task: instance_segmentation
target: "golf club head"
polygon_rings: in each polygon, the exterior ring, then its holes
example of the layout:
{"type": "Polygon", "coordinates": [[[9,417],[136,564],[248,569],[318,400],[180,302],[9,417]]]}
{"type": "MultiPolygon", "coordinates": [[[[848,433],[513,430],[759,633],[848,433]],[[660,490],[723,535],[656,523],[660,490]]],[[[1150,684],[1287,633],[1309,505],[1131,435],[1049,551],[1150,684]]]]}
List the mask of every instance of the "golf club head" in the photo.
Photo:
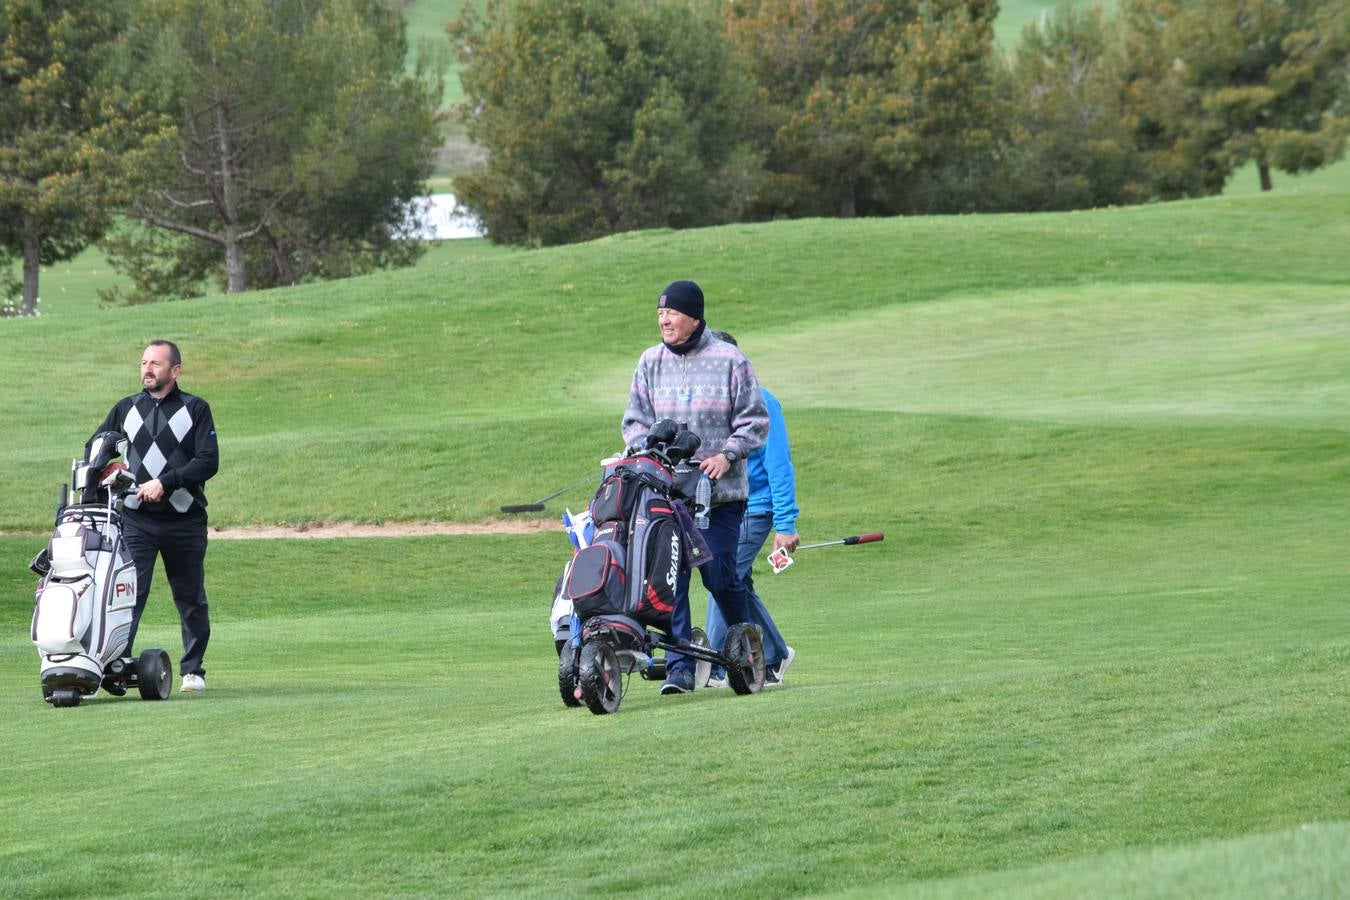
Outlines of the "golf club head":
{"type": "Polygon", "coordinates": [[[674,464],[690,458],[697,452],[702,442],[700,437],[692,431],[684,430],[675,435],[673,439],[667,445],[666,454],[674,464]]]}
{"type": "Polygon", "coordinates": [[[505,505],[500,507],[501,512],[508,513],[530,512],[543,511],[546,505],[542,503],[531,503],[529,504],[505,505]]]}
{"type": "Polygon", "coordinates": [[[661,445],[667,444],[675,438],[678,431],[678,424],[672,419],[661,419],[653,424],[646,435],[645,445],[648,450],[661,445]]]}

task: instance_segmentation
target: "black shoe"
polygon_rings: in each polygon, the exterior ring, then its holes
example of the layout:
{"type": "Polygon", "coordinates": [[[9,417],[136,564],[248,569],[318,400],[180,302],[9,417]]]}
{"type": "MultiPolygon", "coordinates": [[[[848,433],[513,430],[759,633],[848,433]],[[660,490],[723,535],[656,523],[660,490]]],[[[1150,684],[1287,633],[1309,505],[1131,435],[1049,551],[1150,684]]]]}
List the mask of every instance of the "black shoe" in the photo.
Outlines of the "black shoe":
{"type": "Polygon", "coordinates": [[[672,672],[668,672],[666,680],[662,686],[660,693],[664,695],[668,695],[688,693],[694,691],[694,677],[692,671],[685,669],[672,672]]]}

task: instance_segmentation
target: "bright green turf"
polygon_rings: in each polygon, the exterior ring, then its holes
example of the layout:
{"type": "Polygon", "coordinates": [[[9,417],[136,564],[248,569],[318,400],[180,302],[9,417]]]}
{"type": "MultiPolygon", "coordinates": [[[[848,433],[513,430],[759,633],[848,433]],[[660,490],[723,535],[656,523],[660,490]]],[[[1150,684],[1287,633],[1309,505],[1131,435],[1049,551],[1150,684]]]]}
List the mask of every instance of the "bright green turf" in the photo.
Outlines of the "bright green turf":
{"type": "Polygon", "coordinates": [[[879,890],[850,891],[847,897],[896,896],[909,900],[1009,896],[1028,898],[1076,898],[1091,896],[1146,898],[1197,897],[1256,898],[1291,897],[1339,897],[1350,893],[1350,873],[1342,863],[1344,846],[1350,841],[1350,822],[1305,824],[1277,832],[1219,841],[1206,841],[1179,847],[1161,847],[1139,852],[1113,851],[1060,864],[925,883],[898,891],[893,884],[879,890]]]}
{"type": "Polygon", "coordinates": [[[91,246],[71,260],[42,266],[39,276],[40,317],[74,315],[83,316],[99,309],[98,290],[121,286],[129,286],[130,281],[113,269],[102,252],[97,248],[91,246]]]}
{"type": "MultiPolygon", "coordinates": [[[[1273,191],[1283,193],[1316,193],[1328,190],[1343,192],[1350,191],[1350,160],[1344,159],[1321,169],[1296,175],[1289,175],[1277,170],[1271,172],[1273,191]]],[[[1232,173],[1225,186],[1225,196],[1236,197],[1258,194],[1260,190],[1259,176],[1255,163],[1250,163],[1232,173]]]]}
{"type": "MultiPolygon", "coordinates": [[[[997,44],[1006,52],[1011,52],[1017,45],[1022,30],[1028,23],[1038,21],[1042,15],[1053,16],[1066,0],[1000,0],[998,14],[994,27],[997,44]]],[[[1101,6],[1109,13],[1115,9],[1115,0],[1067,0],[1067,4],[1075,8],[1085,10],[1092,6],[1101,6]]]]}
{"type": "MultiPolygon", "coordinates": [[[[632,360],[654,337],[654,297],[672,276],[703,281],[713,324],[733,330],[785,405],[794,440],[807,541],[883,529],[884,543],[803,552],[792,570],[758,583],[800,657],[782,690],[749,699],[712,691],[671,699],[635,679],[618,715],[601,719],[558,703],[546,601],[567,550],[563,535],[214,543],[207,562],[215,625],[207,695],[161,703],[97,700],[73,711],[44,708],[27,631],[33,579],[23,568],[42,536],[0,536],[0,751],[0,881],[7,896],[154,895],[788,896],[859,891],[868,896],[1343,896],[1350,887],[1350,561],[1350,347],[1349,195],[1331,186],[1314,191],[1071,214],[804,222],[630,235],[545,252],[474,252],[431,259],[414,271],[272,293],[0,323],[0,481],[8,489],[0,529],[42,529],[72,455],[116,396],[135,388],[134,362],[145,338],[166,333],[184,342],[186,383],[214,404],[225,466],[209,487],[216,524],[324,519],[480,519],[576,480],[613,448],[632,360]]],[[[159,574],[143,638],[176,651],[177,626],[159,574]]],[[[550,502],[548,517],[585,501],[580,490],[550,502]]]]}
{"type": "Polygon", "coordinates": [[[413,0],[400,6],[407,26],[407,37],[410,50],[408,64],[410,72],[416,59],[416,51],[425,46],[442,50],[446,53],[450,68],[447,72],[445,102],[449,104],[461,102],[464,98],[463,89],[457,74],[459,66],[453,55],[446,26],[458,16],[465,0],[413,0]]]}

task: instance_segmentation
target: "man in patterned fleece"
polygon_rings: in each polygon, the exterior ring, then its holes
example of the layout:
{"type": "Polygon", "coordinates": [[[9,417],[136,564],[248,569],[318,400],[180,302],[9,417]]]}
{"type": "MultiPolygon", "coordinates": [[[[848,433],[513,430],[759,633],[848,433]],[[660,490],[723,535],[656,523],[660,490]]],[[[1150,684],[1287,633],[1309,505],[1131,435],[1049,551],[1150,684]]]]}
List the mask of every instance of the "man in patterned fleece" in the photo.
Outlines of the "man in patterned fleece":
{"type": "MultiPolygon", "coordinates": [[[[634,446],[656,421],[667,418],[685,424],[703,440],[695,461],[714,482],[709,526],[704,535],[714,559],[699,568],[700,576],[729,625],[751,621],[746,591],[736,565],[739,536],[748,493],[745,457],[764,443],[768,430],[768,416],[753,368],[737,347],[717,339],[705,326],[703,293],[697,283],[682,280],[671,283],[658,299],[658,314],[661,342],[646,350],[638,361],[621,429],[626,446],[634,446]]],[[[668,657],[666,682],[662,694],[684,693],[694,689],[693,659],[672,652],[668,657]]],[[[690,639],[689,572],[681,573],[671,623],[675,638],[690,639]]]]}
{"type": "Polygon", "coordinates": [[[143,392],[118,401],[97,431],[120,431],[128,437],[127,463],[138,486],[135,496],[126,497],[123,514],[123,537],[136,565],[138,590],[127,652],[131,649],[151,584],[157,554],[162,556],[173,599],[180,617],[184,653],[180,665],[183,692],[205,691],[203,659],[210,635],[207,598],[204,586],[204,560],[207,544],[207,502],[202,485],[218,471],[217,435],[208,403],[177,388],[181,366],[180,350],[172,341],[154,340],[146,347],[140,365],[143,392]]]}

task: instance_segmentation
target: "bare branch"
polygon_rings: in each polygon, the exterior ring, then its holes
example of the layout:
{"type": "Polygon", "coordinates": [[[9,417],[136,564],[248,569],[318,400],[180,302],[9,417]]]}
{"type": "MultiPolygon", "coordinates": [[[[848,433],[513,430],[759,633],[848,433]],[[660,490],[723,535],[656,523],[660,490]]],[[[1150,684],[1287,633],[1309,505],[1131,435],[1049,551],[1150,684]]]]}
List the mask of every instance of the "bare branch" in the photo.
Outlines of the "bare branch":
{"type": "Polygon", "coordinates": [[[178,208],[185,209],[193,209],[213,206],[213,202],[209,199],[205,199],[192,201],[184,201],[178,199],[165,190],[155,189],[151,193],[169,204],[178,208]]]}
{"type": "Polygon", "coordinates": [[[258,235],[265,227],[265,219],[253,227],[236,234],[236,239],[241,242],[252,238],[258,235]]]}
{"type": "Polygon", "coordinates": [[[130,214],[154,226],[218,244],[224,244],[223,237],[204,229],[167,219],[146,210],[139,203],[132,206],[130,214]]]}

